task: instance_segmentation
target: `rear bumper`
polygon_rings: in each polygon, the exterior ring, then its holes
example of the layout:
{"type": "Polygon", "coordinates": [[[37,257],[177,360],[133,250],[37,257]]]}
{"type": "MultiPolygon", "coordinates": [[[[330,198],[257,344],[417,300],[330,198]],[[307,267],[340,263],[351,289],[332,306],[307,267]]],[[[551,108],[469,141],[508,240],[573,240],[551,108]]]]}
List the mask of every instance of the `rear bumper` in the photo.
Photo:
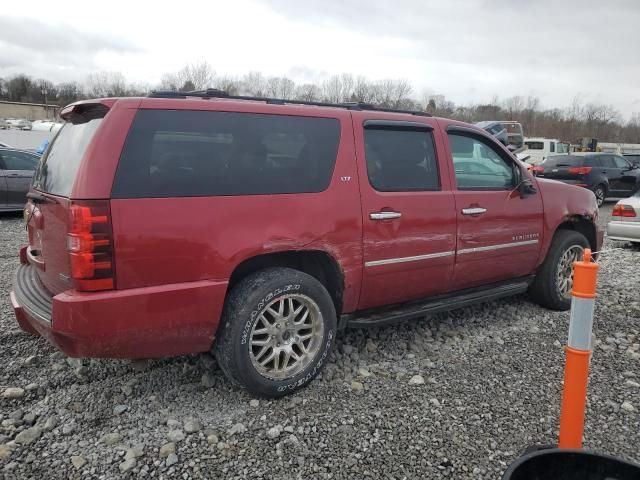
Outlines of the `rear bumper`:
{"type": "Polygon", "coordinates": [[[640,222],[610,221],[607,226],[607,234],[608,238],[615,240],[636,242],[640,242],[640,222]]]}
{"type": "Polygon", "coordinates": [[[32,266],[22,264],[16,272],[14,288],[10,296],[17,320],[23,330],[42,335],[67,355],[73,357],[136,358],[164,357],[206,351],[210,349],[219,321],[228,282],[218,281],[203,281],[102,292],[84,293],[69,291],[51,297],[41,284],[32,266]]]}

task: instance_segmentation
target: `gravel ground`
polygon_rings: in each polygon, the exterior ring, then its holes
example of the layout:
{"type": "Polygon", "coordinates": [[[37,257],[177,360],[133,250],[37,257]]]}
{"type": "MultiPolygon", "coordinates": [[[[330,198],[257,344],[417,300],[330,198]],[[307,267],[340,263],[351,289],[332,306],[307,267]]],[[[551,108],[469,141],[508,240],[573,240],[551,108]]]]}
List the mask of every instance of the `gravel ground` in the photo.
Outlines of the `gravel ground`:
{"type": "MultiPolygon", "coordinates": [[[[295,396],[276,401],[257,400],[230,386],[208,354],[142,362],[67,359],[44,341],[22,332],[15,323],[8,296],[18,247],[25,239],[20,216],[0,216],[0,365],[0,478],[66,479],[71,478],[361,478],[408,479],[415,478],[498,479],[508,464],[529,444],[556,442],[568,313],[550,312],[535,306],[524,295],[392,327],[348,331],[341,337],[323,376],[295,396]]],[[[606,247],[625,247],[602,257],[597,305],[596,346],[593,357],[585,437],[588,448],[640,461],[640,320],[638,250],[609,242],[606,247]]],[[[606,222],[614,203],[603,206],[601,222],[606,222]]]]}

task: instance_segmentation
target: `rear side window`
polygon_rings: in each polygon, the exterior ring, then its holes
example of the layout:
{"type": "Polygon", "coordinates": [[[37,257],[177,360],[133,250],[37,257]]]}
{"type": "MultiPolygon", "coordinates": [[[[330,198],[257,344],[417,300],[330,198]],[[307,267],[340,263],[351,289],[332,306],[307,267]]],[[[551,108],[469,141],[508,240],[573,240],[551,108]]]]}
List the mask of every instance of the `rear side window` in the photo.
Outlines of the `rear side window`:
{"type": "Polygon", "coordinates": [[[14,170],[33,171],[37,166],[40,158],[35,155],[24,152],[20,152],[7,150],[0,150],[0,168],[3,167],[8,170],[14,170]]]}
{"type": "Polygon", "coordinates": [[[440,190],[440,185],[436,158],[431,131],[393,128],[377,128],[365,128],[365,153],[370,184],[378,191],[423,191],[440,190]]]}
{"type": "Polygon", "coordinates": [[[544,148],[544,144],[543,142],[533,141],[526,141],[525,144],[529,150],[543,150],[544,148]]]}
{"type": "Polygon", "coordinates": [[[84,111],[82,115],[74,115],[62,128],[58,133],[42,158],[34,176],[33,187],[41,191],[66,197],[70,196],[75,178],[86,149],[93,137],[107,111],[103,106],[84,111]]]}
{"type": "Polygon", "coordinates": [[[170,110],[142,110],[137,114],[124,146],[112,191],[112,198],[129,198],[310,193],[324,191],[329,185],[335,164],[340,134],[340,123],[336,119],[224,112],[170,110]]]}
{"type": "Polygon", "coordinates": [[[555,152],[555,142],[550,142],[550,152],[556,153],[555,152]]]}

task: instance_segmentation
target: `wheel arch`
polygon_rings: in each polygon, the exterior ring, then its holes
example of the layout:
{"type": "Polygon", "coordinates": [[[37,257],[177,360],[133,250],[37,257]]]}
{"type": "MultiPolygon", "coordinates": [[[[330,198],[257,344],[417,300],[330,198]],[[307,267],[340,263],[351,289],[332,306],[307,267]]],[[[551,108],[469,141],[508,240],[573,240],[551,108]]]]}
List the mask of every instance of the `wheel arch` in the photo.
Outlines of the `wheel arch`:
{"type": "Polygon", "coordinates": [[[248,258],[236,265],[229,278],[228,292],[241,280],[247,276],[262,269],[273,267],[286,267],[295,269],[311,275],[324,285],[332,299],[338,315],[342,312],[344,289],[344,275],[337,260],[330,254],[321,250],[292,250],[260,254],[248,258]]]}
{"type": "Polygon", "coordinates": [[[584,235],[587,239],[593,251],[597,251],[597,231],[596,226],[590,217],[579,215],[572,215],[559,224],[554,233],[554,237],[559,230],[571,230],[576,231],[584,235]]]}

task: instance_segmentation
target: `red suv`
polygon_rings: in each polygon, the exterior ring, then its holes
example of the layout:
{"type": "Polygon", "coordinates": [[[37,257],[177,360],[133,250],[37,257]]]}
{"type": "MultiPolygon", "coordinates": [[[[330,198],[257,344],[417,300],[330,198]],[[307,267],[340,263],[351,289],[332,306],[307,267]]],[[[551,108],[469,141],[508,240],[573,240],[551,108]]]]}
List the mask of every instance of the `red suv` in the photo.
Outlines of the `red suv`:
{"type": "Polygon", "coordinates": [[[71,357],[149,358],[213,350],[226,376],[255,394],[277,397],[304,386],[322,370],[340,327],[377,325],[528,291],[537,303],[560,311],[569,307],[573,264],[586,246],[598,251],[603,237],[596,225],[598,211],[593,193],[580,188],[534,177],[502,145],[479,128],[417,112],[383,111],[364,104],[332,105],[230,96],[214,91],[184,93],[158,92],[147,98],[101,99],[74,103],[61,111],[66,123],[52,143],[35,174],[25,211],[29,245],[22,249],[11,300],[22,329],[44,336],[71,357]]]}

